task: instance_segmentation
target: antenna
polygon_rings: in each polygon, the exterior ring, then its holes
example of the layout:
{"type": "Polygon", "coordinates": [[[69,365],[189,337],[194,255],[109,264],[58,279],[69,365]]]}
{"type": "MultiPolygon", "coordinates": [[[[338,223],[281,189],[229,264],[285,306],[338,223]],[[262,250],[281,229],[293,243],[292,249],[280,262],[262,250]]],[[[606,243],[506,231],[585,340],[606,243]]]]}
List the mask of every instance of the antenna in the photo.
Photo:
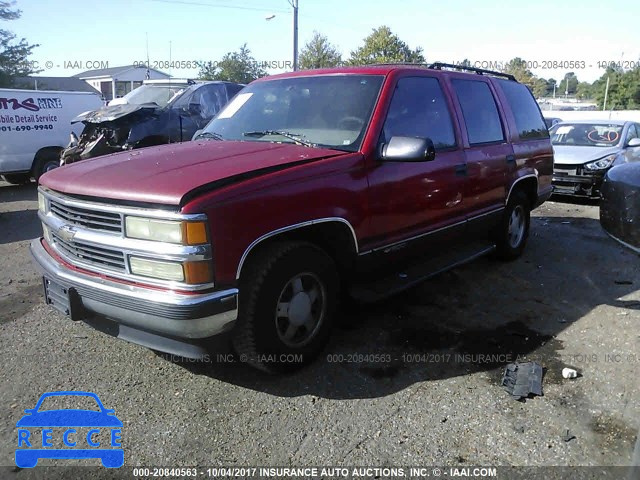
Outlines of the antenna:
{"type": "Polygon", "coordinates": [[[146,63],[147,71],[146,69],[145,79],[150,79],[150,70],[149,49],[148,36],[148,32],[145,32],[146,38],[146,63]]]}

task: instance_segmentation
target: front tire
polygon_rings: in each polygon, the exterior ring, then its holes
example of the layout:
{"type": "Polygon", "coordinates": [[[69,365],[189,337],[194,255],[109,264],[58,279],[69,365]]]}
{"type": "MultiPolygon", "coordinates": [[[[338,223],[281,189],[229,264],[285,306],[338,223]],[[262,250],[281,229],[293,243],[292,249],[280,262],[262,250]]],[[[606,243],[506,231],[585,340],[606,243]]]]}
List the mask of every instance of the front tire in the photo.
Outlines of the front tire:
{"type": "Polygon", "coordinates": [[[496,237],[497,254],[499,258],[506,261],[510,261],[519,257],[523,252],[529,235],[530,219],[530,204],[529,200],[523,191],[519,190],[512,194],[505,210],[503,219],[498,229],[496,237]]]}
{"type": "Polygon", "coordinates": [[[238,323],[235,329],[233,343],[241,361],[267,372],[278,373],[293,371],[312,361],[322,350],[328,341],[337,306],[339,293],[339,277],[333,260],[323,251],[310,243],[282,242],[265,247],[251,259],[242,276],[238,323]]]}

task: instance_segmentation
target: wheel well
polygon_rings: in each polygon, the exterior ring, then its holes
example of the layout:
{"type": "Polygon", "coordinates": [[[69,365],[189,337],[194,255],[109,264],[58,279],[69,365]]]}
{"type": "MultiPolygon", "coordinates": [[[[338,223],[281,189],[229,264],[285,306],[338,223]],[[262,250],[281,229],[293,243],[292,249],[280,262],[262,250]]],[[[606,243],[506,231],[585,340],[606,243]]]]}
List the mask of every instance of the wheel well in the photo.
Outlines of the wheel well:
{"type": "Polygon", "coordinates": [[[52,156],[54,155],[59,158],[61,153],[63,149],[62,147],[52,146],[47,146],[49,147],[44,147],[38,150],[34,156],[34,160],[32,164],[31,172],[32,172],[36,164],[41,158],[45,158],[50,155],[52,156]]]}
{"type": "Polygon", "coordinates": [[[516,183],[513,184],[509,197],[510,197],[517,191],[522,191],[526,195],[529,200],[532,209],[536,204],[538,200],[538,195],[537,190],[538,186],[537,177],[527,177],[521,180],[516,180],[516,183]]]}
{"type": "Polygon", "coordinates": [[[328,221],[289,230],[264,239],[252,247],[239,269],[240,278],[248,262],[267,246],[279,241],[297,241],[310,243],[320,248],[335,261],[341,279],[350,272],[356,257],[357,249],[353,232],[347,224],[337,221],[328,221]]]}

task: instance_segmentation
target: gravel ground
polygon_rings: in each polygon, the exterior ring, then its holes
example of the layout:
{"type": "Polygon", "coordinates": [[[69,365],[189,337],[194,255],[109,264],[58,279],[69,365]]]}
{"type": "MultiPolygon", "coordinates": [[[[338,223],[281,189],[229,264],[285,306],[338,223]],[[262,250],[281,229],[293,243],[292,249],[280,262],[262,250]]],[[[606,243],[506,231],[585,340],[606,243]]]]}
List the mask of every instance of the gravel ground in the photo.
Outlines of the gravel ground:
{"type": "MultiPolygon", "coordinates": [[[[344,465],[629,465],[640,422],[640,258],[608,238],[599,227],[597,205],[550,201],[534,212],[531,237],[524,257],[508,265],[484,258],[442,275],[384,303],[363,308],[356,314],[344,313],[324,357],[294,376],[270,377],[228,360],[227,338],[220,338],[221,358],[209,363],[175,362],[147,349],[108,337],[81,322],[73,323],[42,303],[40,278],[29,261],[28,241],[40,234],[35,186],[11,186],[0,181],[0,384],[0,466],[12,467],[17,433],[15,425],[26,408],[32,408],[43,392],[59,390],[92,390],[122,421],[125,465],[170,466],[217,465],[259,466],[344,465]],[[544,396],[516,402],[499,385],[504,365],[515,358],[536,360],[545,367],[544,396]],[[564,380],[560,372],[564,366],[574,366],[581,375],[575,380],[564,380]],[[367,361],[366,354],[389,354],[391,362],[367,361]],[[562,439],[568,429],[573,440],[562,439]]],[[[10,469],[12,478],[27,478],[27,472],[10,469]]]]}

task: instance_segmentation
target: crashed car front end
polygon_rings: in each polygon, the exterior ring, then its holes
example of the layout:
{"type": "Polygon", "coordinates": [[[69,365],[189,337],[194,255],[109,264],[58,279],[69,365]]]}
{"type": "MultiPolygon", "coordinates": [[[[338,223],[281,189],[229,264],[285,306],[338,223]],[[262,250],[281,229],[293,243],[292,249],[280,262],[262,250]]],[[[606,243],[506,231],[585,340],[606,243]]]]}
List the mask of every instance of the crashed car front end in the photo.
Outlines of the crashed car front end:
{"type": "Polygon", "coordinates": [[[104,111],[89,112],[76,117],[73,122],[81,121],[85,126],[79,139],[72,133],[69,145],[63,151],[61,155],[61,165],[69,164],[82,160],[138,147],[141,137],[140,130],[149,131],[148,125],[161,116],[158,108],[129,105],[119,105],[110,107],[104,111]]]}

